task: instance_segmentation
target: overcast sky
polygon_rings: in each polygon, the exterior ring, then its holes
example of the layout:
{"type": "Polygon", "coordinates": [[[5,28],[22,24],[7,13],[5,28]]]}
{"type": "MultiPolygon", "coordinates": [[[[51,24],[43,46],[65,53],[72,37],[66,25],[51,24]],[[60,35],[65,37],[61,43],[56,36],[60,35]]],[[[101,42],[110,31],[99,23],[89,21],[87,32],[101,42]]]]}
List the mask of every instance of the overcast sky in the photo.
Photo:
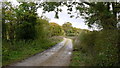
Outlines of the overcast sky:
{"type": "MultiPolygon", "coordinates": [[[[75,27],[83,29],[88,29],[87,25],[85,25],[84,21],[85,20],[81,18],[75,19],[77,18],[70,18],[70,16],[71,15],[67,14],[67,8],[68,7],[65,6],[61,7],[63,11],[61,12],[59,12],[58,16],[59,14],[59,19],[56,19],[55,16],[55,12],[49,12],[48,14],[48,12],[44,14],[42,15],[44,15],[50,19],[50,22],[55,22],[59,24],[60,25],[65,24],[63,23],[68,22],[72,23],[73,27],[75,27]]],[[[42,14],[42,9],[39,8],[37,12],[39,16],[42,14]]],[[[77,15],[77,13],[74,13],[74,10],[72,14],[75,15],[77,15]]]]}
{"type": "MultiPolygon", "coordinates": [[[[89,29],[90,30],[86,24],[85,26],[84,19],[80,18],[76,19],[77,18],[70,18],[70,16],[71,15],[67,14],[67,8],[68,7],[64,6],[62,7],[61,7],[63,11],[61,12],[59,12],[59,19],[54,18],[55,14],[54,12],[49,12],[48,14],[48,12],[44,14],[43,15],[50,19],[50,22],[54,22],[59,24],[60,25],[65,24],[63,23],[68,22],[72,23],[72,26],[75,27],[83,29],[89,29]]],[[[38,15],[41,16],[43,10],[40,8],[37,10],[38,15]]],[[[9,0],[7,1],[11,1],[13,4],[18,5],[17,1],[15,0],[9,0]]],[[[75,12],[75,11],[74,9],[72,13],[74,15],[78,14],[73,12],[75,12]]]]}

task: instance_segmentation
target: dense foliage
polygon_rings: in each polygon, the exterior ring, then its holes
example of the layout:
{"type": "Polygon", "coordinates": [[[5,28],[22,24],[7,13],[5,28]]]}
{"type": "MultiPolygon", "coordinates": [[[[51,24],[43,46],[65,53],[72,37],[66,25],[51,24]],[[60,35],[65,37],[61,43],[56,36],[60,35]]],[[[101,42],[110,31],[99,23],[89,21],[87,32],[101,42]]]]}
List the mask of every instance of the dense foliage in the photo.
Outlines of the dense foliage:
{"type": "MultiPolygon", "coordinates": [[[[47,49],[52,46],[56,44],[62,40],[62,38],[52,37],[53,36],[59,36],[57,35],[56,34],[51,36],[51,32],[52,30],[55,34],[56,33],[57,29],[51,29],[50,30],[51,26],[47,20],[43,18],[38,17],[37,12],[36,14],[37,8],[38,8],[36,3],[30,2],[23,2],[18,6],[14,6],[10,3],[8,2],[4,2],[3,5],[2,10],[3,8],[2,15],[3,13],[2,20],[3,18],[2,24],[3,28],[2,26],[2,57],[3,66],[6,65],[7,65],[16,61],[18,61],[26,58],[37,53],[47,49]]],[[[55,28],[59,27],[60,26],[56,26],[55,28]]],[[[59,37],[61,35],[60,33],[59,37]]]]}
{"type": "Polygon", "coordinates": [[[56,14],[58,17],[56,18],[59,18],[58,14],[58,12],[60,12],[63,10],[60,8],[58,8],[58,6],[62,6],[64,5],[68,7],[68,14],[70,14],[71,16],[69,17],[73,18],[75,16],[73,15],[72,15],[72,11],[75,10],[74,7],[76,8],[76,10],[80,11],[76,13],[78,13],[76,18],[78,18],[82,16],[86,21],[85,23],[90,27],[94,27],[95,25],[99,30],[100,28],[105,29],[114,29],[118,28],[116,26],[119,21],[120,21],[120,17],[119,12],[120,14],[120,8],[119,10],[120,3],[118,2],[77,2],[71,1],[69,2],[46,2],[42,3],[43,7],[44,12],[45,11],[49,11],[47,12],[53,11],[57,12],[56,14]],[[54,5],[54,7],[51,6],[54,5]]]}
{"type": "Polygon", "coordinates": [[[119,57],[118,42],[118,34],[116,30],[114,30],[112,31],[116,34],[111,33],[111,30],[103,31],[104,30],[100,31],[83,31],[77,39],[77,43],[76,41],[74,42],[75,46],[74,48],[73,57],[71,65],[74,66],[79,65],[79,66],[83,65],[90,66],[119,66],[119,57]]]}
{"type": "Polygon", "coordinates": [[[63,36],[64,35],[64,31],[61,26],[55,23],[51,22],[50,25],[50,32],[51,34],[49,35],[54,36],[63,36]]]}
{"type": "Polygon", "coordinates": [[[79,34],[81,30],[80,28],[73,27],[71,23],[69,22],[67,22],[63,24],[62,27],[65,32],[65,35],[68,36],[75,36],[79,35],[79,34]]]}

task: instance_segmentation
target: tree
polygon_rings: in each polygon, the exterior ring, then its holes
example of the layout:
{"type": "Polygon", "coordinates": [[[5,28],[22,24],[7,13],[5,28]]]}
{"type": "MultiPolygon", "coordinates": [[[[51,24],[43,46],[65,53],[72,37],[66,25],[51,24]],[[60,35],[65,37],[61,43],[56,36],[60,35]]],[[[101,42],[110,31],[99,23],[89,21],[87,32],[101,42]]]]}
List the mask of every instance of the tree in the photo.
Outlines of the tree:
{"type": "Polygon", "coordinates": [[[3,15],[2,18],[3,19],[2,24],[3,27],[2,28],[3,39],[6,39],[13,40],[15,36],[15,24],[16,20],[15,15],[14,8],[11,3],[7,2],[4,2],[3,5],[2,10],[3,8],[2,15],[3,15]]]}
{"type": "Polygon", "coordinates": [[[117,12],[115,6],[116,6],[120,3],[114,3],[106,2],[108,3],[104,2],[90,3],[89,3],[83,2],[89,6],[90,7],[87,7],[84,5],[83,4],[77,7],[78,11],[79,10],[86,20],[86,23],[89,24],[87,25],[91,27],[92,25],[97,24],[98,24],[99,27],[101,27],[106,30],[107,29],[116,29],[116,24],[118,23],[117,19],[117,15],[118,11],[117,12]],[[81,9],[84,8],[83,7],[87,9],[81,9]],[[109,6],[111,5],[112,7],[109,6]],[[81,7],[82,5],[82,8],[81,7]],[[112,8],[112,11],[111,9],[112,8]]]}
{"type": "Polygon", "coordinates": [[[81,30],[82,29],[74,27],[72,28],[73,34],[74,36],[78,36],[80,34],[81,30]]]}
{"type": "Polygon", "coordinates": [[[24,40],[34,39],[35,37],[35,32],[36,34],[35,27],[36,22],[37,18],[37,15],[36,10],[37,12],[37,7],[35,3],[31,2],[27,3],[28,2],[22,2],[19,6],[19,7],[15,9],[17,20],[16,34],[16,38],[19,39],[26,39],[24,40]]]}
{"type": "Polygon", "coordinates": [[[117,18],[117,14],[120,13],[119,10],[120,12],[119,5],[120,7],[120,3],[116,2],[91,2],[93,3],[89,2],[81,2],[83,3],[75,2],[68,2],[70,3],[64,2],[47,2],[43,3],[45,5],[41,5],[45,8],[43,8],[44,12],[46,11],[51,12],[49,11],[53,11],[57,12],[55,16],[57,16],[57,18],[59,18],[58,13],[59,11],[54,10],[57,9],[61,9],[57,7],[60,6],[66,5],[68,7],[67,11],[68,9],[68,14],[71,14],[70,18],[71,17],[72,19],[73,15],[72,15],[71,11],[73,11],[73,5],[76,6],[76,10],[79,10],[77,18],[78,18],[80,13],[80,16],[84,16],[83,17],[86,21],[86,23],[89,27],[94,28],[91,26],[95,25],[99,28],[97,29],[101,29],[102,28],[106,30],[107,29],[116,29],[116,24],[118,23],[118,19],[119,15],[117,18]],[[52,5],[54,5],[54,8],[50,9],[52,5]],[[47,4],[49,5],[46,5],[47,4]],[[113,7],[110,7],[111,6],[113,7]]]}
{"type": "Polygon", "coordinates": [[[81,29],[80,28],[72,27],[72,24],[69,22],[67,22],[63,24],[62,27],[65,32],[66,36],[74,36],[79,35],[81,29]]]}
{"type": "Polygon", "coordinates": [[[50,26],[48,21],[45,19],[37,18],[37,21],[35,26],[36,34],[36,39],[44,39],[50,37],[49,33],[51,32],[48,30],[50,26]]]}
{"type": "Polygon", "coordinates": [[[2,28],[3,32],[2,33],[3,39],[8,39],[12,41],[13,40],[21,40],[19,39],[25,40],[34,39],[35,37],[35,32],[36,34],[35,28],[36,22],[38,17],[36,12],[38,7],[39,6],[35,6],[38,4],[32,2],[26,3],[28,2],[21,2],[19,6],[14,6],[9,2],[4,2],[3,5],[3,9],[2,13],[3,11],[2,15],[3,13],[2,20],[3,18],[2,25],[3,27],[2,28]]]}
{"type": "Polygon", "coordinates": [[[62,27],[65,32],[67,36],[71,34],[72,32],[72,24],[69,22],[67,22],[63,24],[62,27]]]}
{"type": "Polygon", "coordinates": [[[53,22],[50,23],[50,29],[49,27],[50,31],[50,35],[53,36],[60,36],[64,35],[64,32],[61,26],[53,22]]]}

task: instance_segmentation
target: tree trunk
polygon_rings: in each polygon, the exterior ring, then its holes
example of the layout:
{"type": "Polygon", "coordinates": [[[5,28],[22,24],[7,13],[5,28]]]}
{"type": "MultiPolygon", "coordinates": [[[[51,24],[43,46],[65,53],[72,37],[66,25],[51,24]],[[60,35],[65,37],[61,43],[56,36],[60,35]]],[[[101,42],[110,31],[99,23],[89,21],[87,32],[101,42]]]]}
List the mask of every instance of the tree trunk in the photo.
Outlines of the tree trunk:
{"type": "Polygon", "coordinates": [[[2,3],[2,39],[5,39],[6,41],[7,37],[6,30],[5,17],[5,12],[4,3],[2,3]]]}

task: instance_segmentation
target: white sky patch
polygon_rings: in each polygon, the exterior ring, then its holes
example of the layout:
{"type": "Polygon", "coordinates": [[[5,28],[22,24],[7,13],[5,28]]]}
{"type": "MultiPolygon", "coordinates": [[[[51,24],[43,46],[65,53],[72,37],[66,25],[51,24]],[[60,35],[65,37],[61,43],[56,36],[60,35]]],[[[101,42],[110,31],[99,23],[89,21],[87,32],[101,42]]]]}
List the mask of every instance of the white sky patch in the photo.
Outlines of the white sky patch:
{"type": "Polygon", "coordinates": [[[7,0],[8,2],[12,2],[12,4],[16,5],[20,5],[19,4],[16,0],[7,0]]]}
{"type": "MultiPolygon", "coordinates": [[[[59,14],[59,19],[56,19],[55,16],[55,12],[53,11],[48,13],[47,11],[45,14],[42,14],[50,19],[50,22],[54,22],[60,25],[65,24],[63,23],[68,22],[72,23],[72,26],[78,28],[85,29],[89,29],[90,30],[86,24],[85,26],[84,19],[80,18],[76,19],[77,18],[70,18],[70,16],[71,15],[67,14],[67,8],[68,7],[65,6],[61,7],[63,11],[61,12],[59,12],[58,16],[59,14]]],[[[40,17],[41,15],[43,10],[40,8],[39,8],[37,12],[40,17]]],[[[75,16],[78,14],[73,12],[75,12],[75,8],[72,13],[72,15],[76,15],[75,16]]]]}

